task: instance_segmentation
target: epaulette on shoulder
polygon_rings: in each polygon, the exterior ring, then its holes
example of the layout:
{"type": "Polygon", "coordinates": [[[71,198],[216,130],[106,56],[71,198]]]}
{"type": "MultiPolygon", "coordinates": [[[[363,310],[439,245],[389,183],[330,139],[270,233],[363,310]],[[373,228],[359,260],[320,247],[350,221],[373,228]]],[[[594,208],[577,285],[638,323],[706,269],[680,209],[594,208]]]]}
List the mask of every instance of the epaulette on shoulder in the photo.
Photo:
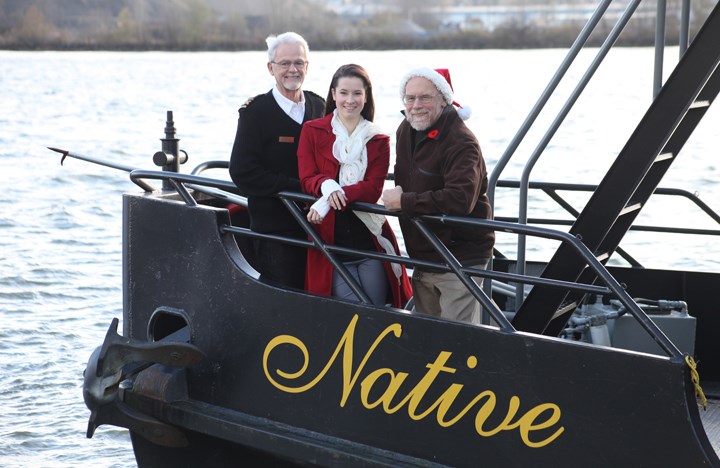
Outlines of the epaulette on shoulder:
{"type": "Polygon", "coordinates": [[[249,97],[241,107],[242,108],[246,108],[252,103],[255,98],[256,97],[249,97]]]}

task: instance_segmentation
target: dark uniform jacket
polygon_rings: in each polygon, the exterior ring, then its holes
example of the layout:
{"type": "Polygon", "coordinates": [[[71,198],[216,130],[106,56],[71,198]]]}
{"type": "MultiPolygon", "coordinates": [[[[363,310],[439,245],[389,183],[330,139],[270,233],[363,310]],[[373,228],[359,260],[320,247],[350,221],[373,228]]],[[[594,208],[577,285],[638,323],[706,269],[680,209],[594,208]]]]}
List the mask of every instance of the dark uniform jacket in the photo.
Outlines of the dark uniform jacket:
{"type": "MultiPolygon", "coordinates": [[[[486,194],[488,183],[486,167],[477,139],[458,115],[454,108],[448,106],[434,126],[423,132],[416,132],[405,119],[401,124],[396,133],[396,163],[394,169],[395,183],[403,188],[401,199],[401,210],[406,215],[441,214],[486,219],[492,219],[491,208],[486,194]]],[[[427,223],[430,228],[461,263],[468,266],[481,260],[491,258],[495,237],[494,231],[432,223],[427,223]]],[[[425,260],[442,261],[440,257],[422,235],[408,220],[401,218],[400,223],[406,248],[411,257],[425,260]]]]}
{"type": "MultiPolygon", "coordinates": [[[[297,149],[302,125],[297,123],[281,109],[271,92],[259,95],[249,100],[239,110],[238,128],[232,151],[229,173],[232,179],[241,191],[247,196],[252,230],[268,233],[295,233],[304,238],[305,233],[279,199],[271,196],[281,191],[290,191],[301,192],[298,174],[297,149]]],[[[323,98],[309,91],[303,91],[305,98],[305,110],[304,121],[315,119],[323,116],[325,103],[323,98]]]]}

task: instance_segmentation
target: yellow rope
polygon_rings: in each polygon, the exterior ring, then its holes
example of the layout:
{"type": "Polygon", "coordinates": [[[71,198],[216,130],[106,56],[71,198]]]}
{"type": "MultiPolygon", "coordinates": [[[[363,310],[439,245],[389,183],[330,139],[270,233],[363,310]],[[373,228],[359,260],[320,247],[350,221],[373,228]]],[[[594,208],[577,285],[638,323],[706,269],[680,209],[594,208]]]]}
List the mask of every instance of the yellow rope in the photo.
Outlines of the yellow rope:
{"type": "Polygon", "coordinates": [[[691,373],[691,380],[694,385],[695,389],[695,393],[696,397],[700,399],[699,406],[705,410],[707,406],[707,399],[700,385],[700,381],[699,374],[697,370],[697,364],[694,360],[690,355],[686,355],[685,360],[690,369],[691,373]]]}

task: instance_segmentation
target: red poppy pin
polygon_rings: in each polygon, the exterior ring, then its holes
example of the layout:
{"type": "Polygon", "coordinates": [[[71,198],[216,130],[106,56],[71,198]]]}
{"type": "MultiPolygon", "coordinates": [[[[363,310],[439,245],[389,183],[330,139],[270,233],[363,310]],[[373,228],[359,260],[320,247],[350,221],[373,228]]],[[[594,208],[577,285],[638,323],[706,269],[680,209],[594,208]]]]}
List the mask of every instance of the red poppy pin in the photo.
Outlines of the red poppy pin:
{"type": "Polygon", "coordinates": [[[439,132],[437,129],[433,129],[432,131],[428,132],[427,137],[431,139],[435,139],[437,136],[439,132]]]}

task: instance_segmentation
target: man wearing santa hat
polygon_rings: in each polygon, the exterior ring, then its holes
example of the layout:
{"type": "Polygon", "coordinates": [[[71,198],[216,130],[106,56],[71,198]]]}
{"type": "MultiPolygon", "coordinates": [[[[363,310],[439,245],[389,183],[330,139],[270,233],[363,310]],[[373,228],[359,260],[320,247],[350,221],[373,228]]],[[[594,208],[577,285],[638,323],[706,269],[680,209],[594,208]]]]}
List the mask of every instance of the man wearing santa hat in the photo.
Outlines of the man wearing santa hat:
{"type": "MultiPolygon", "coordinates": [[[[396,161],[394,172],[396,187],[383,192],[383,203],[387,209],[400,211],[405,215],[399,220],[409,257],[443,263],[442,258],[408,218],[412,216],[441,214],[491,220],[492,212],[486,192],[488,184],[486,167],[477,139],[464,122],[470,115],[469,109],[460,107],[454,100],[449,71],[445,69],[418,68],[407,73],[401,81],[400,92],[405,108],[405,120],[399,125],[396,135],[396,161]]],[[[415,309],[419,312],[443,318],[475,324],[481,324],[481,308],[479,303],[454,273],[416,267],[412,277],[415,309]]],[[[485,269],[492,255],[495,238],[493,231],[428,222],[428,226],[463,266],[485,269]]],[[[475,282],[482,285],[482,278],[474,277],[475,282]]]]}

